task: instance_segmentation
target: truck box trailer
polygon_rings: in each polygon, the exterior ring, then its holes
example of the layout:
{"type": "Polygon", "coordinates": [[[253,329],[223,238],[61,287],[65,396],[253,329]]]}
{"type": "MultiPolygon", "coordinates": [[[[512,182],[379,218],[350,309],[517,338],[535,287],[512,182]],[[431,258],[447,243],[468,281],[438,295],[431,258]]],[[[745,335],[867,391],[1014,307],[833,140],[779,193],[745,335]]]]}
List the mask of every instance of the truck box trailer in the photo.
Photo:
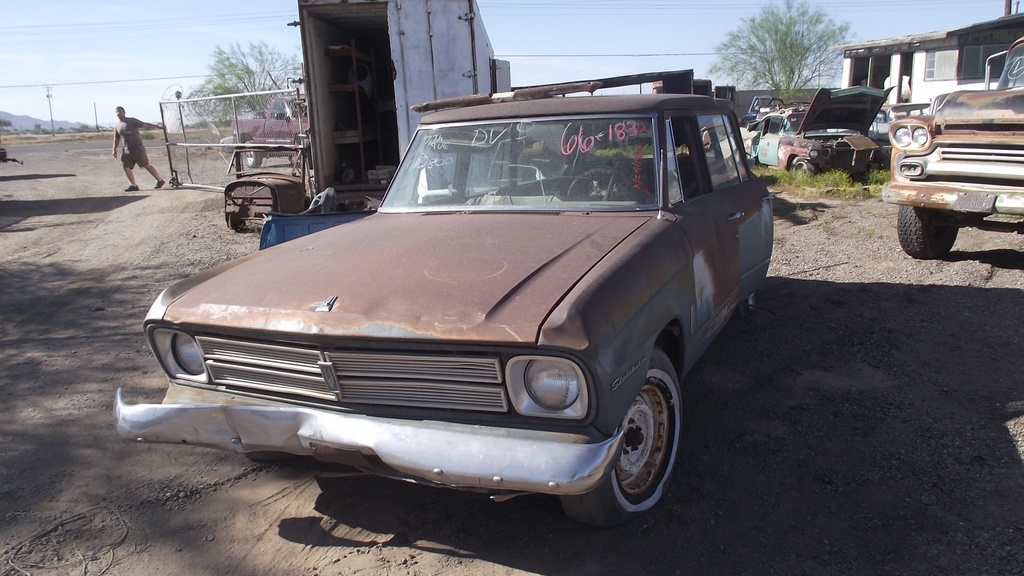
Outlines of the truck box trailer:
{"type": "Polygon", "coordinates": [[[511,85],[507,62],[496,61],[475,0],[428,0],[408,3],[394,0],[299,0],[298,4],[309,118],[314,194],[331,186],[341,209],[359,209],[366,198],[381,197],[421,115],[411,109],[417,103],[465,95],[507,91],[511,85]]]}

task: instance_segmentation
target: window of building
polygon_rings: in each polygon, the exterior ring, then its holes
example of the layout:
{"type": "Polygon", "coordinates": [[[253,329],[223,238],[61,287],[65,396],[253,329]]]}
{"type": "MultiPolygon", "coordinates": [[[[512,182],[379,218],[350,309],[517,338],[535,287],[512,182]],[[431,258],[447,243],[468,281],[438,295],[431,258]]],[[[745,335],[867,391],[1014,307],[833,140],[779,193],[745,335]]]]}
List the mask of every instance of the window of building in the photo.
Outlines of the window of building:
{"type": "Polygon", "coordinates": [[[956,68],[958,51],[955,49],[946,49],[942,50],[932,50],[926,52],[925,80],[951,80],[956,78],[956,68]]]}
{"type": "MultiPolygon", "coordinates": [[[[983,79],[985,76],[986,59],[993,54],[1006,50],[1009,45],[1003,44],[996,44],[992,45],[986,45],[964,46],[960,60],[960,79],[983,79]]],[[[1005,59],[1003,58],[994,59],[993,65],[992,78],[998,78],[1001,73],[1005,59]]]]}

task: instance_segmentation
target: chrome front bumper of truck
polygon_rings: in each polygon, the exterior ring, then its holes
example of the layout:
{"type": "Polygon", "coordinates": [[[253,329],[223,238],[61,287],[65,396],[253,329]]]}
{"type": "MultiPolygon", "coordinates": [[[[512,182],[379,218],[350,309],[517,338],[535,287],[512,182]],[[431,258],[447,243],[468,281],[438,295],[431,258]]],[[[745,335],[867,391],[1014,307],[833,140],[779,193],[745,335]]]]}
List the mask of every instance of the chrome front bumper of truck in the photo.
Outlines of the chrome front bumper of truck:
{"type": "Polygon", "coordinates": [[[296,406],[233,405],[192,403],[126,404],[118,389],[114,410],[115,427],[122,437],[141,442],[189,444],[236,452],[271,451],[318,457],[326,451],[347,451],[378,459],[402,476],[449,487],[490,490],[498,492],[531,492],[551,494],[580,494],[594,489],[616,465],[621,448],[623,432],[596,444],[579,435],[470,425],[433,421],[390,419],[338,413],[296,406]]]}
{"type": "Polygon", "coordinates": [[[884,201],[895,204],[903,204],[950,211],[975,212],[985,214],[1024,215],[1024,191],[1017,187],[945,182],[913,182],[889,182],[884,185],[881,196],[884,201]]]}

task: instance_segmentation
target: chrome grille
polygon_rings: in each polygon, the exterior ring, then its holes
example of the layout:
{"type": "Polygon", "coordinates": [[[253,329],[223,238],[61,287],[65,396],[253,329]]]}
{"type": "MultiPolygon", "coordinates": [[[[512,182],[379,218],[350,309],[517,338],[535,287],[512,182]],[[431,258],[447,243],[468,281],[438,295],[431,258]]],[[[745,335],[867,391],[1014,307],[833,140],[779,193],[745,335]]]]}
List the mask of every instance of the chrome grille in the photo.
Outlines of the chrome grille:
{"type": "Polygon", "coordinates": [[[378,354],[277,345],[200,336],[198,340],[214,384],[234,391],[276,395],[301,396],[340,403],[367,404],[500,412],[508,411],[508,403],[498,358],[415,354],[378,354]]]}
{"type": "Polygon", "coordinates": [[[418,356],[383,354],[364,354],[345,352],[326,352],[327,360],[333,362],[336,367],[339,378],[350,376],[359,376],[377,378],[423,378],[454,381],[466,381],[497,384],[502,382],[497,359],[485,358],[441,356],[418,356]]]}
{"type": "Polygon", "coordinates": [[[1004,146],[996,148],[987,148],[958,144],[945,144],[939,150],[940,160],[947,161],[978,162],[994,162],[1024,165],[1024,147],[1004,146]]]}

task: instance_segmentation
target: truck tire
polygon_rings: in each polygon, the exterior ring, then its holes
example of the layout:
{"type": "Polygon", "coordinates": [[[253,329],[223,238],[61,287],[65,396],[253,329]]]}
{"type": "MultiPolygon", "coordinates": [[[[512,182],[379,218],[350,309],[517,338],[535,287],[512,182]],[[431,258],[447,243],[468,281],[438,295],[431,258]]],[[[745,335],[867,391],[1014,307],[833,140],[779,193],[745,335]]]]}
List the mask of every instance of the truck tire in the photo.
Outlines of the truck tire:
{"type": "Polygon", "coordinates": [[[944,222],[943,216],[940,212],[930,209],[905,205],[899,205],[897,221],[897,229],[899,242],[905,253],[916,259],[938,259],[948,255],[954,244],[958,234],[958,227],[951,223],[944,222]]]}
{"type": "Polygon", "coordinates": [[[564,512],[574,520],[601,527],[615,526],[633,519],[656,504],[665,493],[674,467],[679,442],[681,413],[680,389],[674,366],[660,349],[654,347],[645,383],[623,419],[622,426],[626,431],[622,451],[617,465],[603,482],[590,492],[578,495],[566,495],[560,497],[564,512]]]}

